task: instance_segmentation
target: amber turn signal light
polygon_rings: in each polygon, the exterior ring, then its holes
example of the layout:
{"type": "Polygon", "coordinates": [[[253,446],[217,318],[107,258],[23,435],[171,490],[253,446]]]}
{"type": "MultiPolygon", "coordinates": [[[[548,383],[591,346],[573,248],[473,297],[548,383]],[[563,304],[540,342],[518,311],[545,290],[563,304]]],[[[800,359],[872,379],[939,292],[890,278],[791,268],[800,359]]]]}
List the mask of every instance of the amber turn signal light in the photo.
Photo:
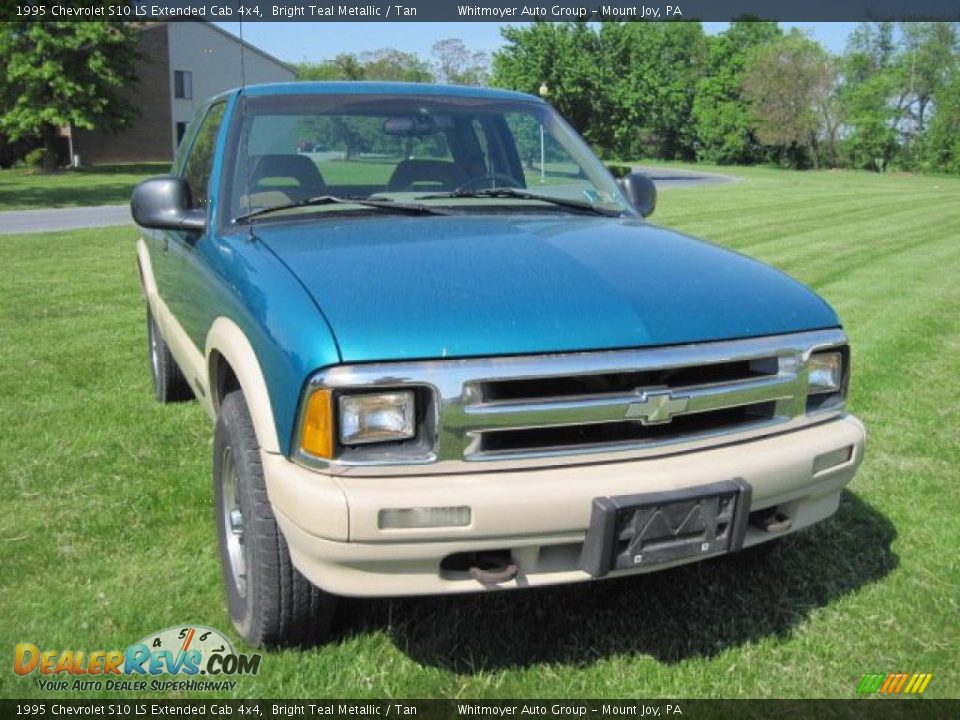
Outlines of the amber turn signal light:
{"type": "Polygon", "coordinates": [[[331,459],[333,455],[333,428],[331,391],[327,389],[319,389],[312,393],[308,400],[301,433],[301,448],[306,452],[314,456],[331,459]]]}

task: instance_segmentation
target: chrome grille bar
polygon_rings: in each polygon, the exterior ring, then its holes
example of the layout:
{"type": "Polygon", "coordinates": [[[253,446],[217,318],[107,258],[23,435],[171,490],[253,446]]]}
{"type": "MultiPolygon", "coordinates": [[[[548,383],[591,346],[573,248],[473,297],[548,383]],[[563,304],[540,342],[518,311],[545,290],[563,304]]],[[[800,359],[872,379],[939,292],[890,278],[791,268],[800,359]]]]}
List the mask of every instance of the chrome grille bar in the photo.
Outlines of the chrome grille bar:
{"type": "MultiPolygon", "coordinates": [[[[522,403],[499,402],[465,405],[464,413],[453,416],[445,427],[456,432],[470,432],[489,429],[518,429],[621,421],[630,418],[630,410],[645,397],[642,392],[611,397],[593,396],[574,400],[530,402],[522,403]]],[[[799,386],[795,372],[766,378],[706,387],[697,386],[671,389],[671,397],[686,400],[685,409],[671,417],[770,401],[791,400],[803,391],[803,386],[799,386]]]]}

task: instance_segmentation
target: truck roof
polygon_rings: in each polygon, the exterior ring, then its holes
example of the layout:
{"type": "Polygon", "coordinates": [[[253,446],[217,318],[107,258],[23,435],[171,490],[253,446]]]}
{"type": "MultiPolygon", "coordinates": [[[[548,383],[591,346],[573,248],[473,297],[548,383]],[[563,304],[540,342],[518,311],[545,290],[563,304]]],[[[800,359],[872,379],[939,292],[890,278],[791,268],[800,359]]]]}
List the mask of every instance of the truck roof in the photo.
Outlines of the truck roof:
{"type": "MultiPolygon", "coordinates": [[[[261,84],[251,85],[239,90],[250,96],[286,95],[295,94],[365,94],[388,95],[429,95],[447,97],[480,98],[507,100],[518,100],[544,102],[541,98],[533,95],[509,90],[463,86],[402,82],[360,81],[333,81],[313,82],[305,81],[261,84]]],[[[224,94],[230,94],[238,91],[234,90],[224,94]]]]}

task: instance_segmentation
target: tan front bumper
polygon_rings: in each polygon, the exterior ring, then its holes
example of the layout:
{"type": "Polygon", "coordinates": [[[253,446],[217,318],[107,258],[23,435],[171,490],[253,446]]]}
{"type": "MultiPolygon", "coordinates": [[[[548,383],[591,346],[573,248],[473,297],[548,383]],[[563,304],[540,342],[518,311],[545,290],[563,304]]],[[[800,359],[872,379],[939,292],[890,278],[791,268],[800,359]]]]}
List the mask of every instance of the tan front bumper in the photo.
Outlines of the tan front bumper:
{"type": "MultiPolygon", "coordinates": [[[[789,533],[813,524],[835,513],[842,489],[852,478],[863,457],[865,431],[861,421],[850,415],[801,430],[711,449],[633,461],[549,469],[449,475],[372,478],[333,477],[305,469],[277,455],[262,453],[269,495],[295,564],[313,583],[332,593],[355,596],[386,596],[478,591],[589,580],[591,576],[577,568],[594,498],[685,488],[738,477],[752,485],[751,511],[775,507],[793,521],[789,533]],[[491,587],[460,574],[440,570],[440,561],[450,554],[482,550],[509,550],[519,571],[516,579],[491,587]],[[382,530],[377,525],[381,508],[470,506],[472,524],[458,528],[382,530]],[[813,474],[814,458],[845,447],[852,447],[850,460],[813,474]]],[[[743,543],[748,547],[776,536],[750,526],[743,543]]],[[[611,573],[610,577],[668,567],[664,565],[611,573]]]]}

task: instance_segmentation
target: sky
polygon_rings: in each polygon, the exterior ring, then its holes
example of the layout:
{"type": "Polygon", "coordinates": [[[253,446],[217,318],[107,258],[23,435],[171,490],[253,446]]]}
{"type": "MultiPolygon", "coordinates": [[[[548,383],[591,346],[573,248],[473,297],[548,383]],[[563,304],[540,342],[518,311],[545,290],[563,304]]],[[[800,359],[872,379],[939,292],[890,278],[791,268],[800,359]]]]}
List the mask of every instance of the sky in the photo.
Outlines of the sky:
{"type": "MultiPolygon", "coordinates": [[[[433,44],[446,38],[461,38],[470,50],[492,52],[503,45],[500,29],[507,24],[489,22],[411,23],[289,22],[269,23],[258,22],[243,24],[243,37],[247,41],[286,62],[319,61],[333,57],[342,52],[359,53],[389,47],[428,58],[433,44]]],[[[855,28],[855,23],[780,23],[783,28],[798,27],[806,31],[832,53],[843,52],[847,35],[855,28]]],[[[723,32],[728,23],[703,23],[708,34],[723,32]]],[[[240,34],[239,22],[218,22],[217,25],[236,35],[240,34]]],[[[509,23],[522,26],[528,23],[509,23]]]]}

